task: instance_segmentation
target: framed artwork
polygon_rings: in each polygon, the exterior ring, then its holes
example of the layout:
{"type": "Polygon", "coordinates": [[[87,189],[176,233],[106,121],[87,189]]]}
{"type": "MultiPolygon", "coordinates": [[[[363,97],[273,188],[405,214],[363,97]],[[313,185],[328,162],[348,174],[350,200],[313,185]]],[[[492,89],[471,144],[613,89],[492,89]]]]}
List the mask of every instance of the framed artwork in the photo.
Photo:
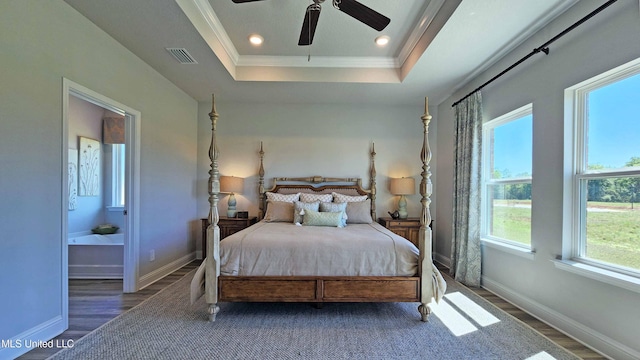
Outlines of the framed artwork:
{"type": "Polygon", "coordinates": [[[101,145],[99,141],[84,137],[79,137],[80,148],[79,159],[79,165],[78,169],[79,173],[79,187],[78,196],[98,196],[100,191],[101,167],[101,145]]]}
{"type": "Polygon", "coordinates": [[[78,183],[78,149],[68,149],[68,193],[69,197],[68,210],[75,210],[77,207],[78,183]]]}

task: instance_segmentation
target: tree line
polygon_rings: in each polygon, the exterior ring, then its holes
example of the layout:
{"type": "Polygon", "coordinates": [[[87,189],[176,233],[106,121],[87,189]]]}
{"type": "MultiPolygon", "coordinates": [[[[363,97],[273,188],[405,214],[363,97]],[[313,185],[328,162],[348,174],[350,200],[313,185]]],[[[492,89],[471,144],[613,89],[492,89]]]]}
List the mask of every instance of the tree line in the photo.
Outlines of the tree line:
{"type": "MultiPolygon", "coordinates": [[[[616,178],[609,178],[589,180],[587,186],[587,201],[608,202],[630,203],[633,209],[633,204],[640,201],[640,177],[618,177],[616,178]]],[[[624,165],[627,167],[640,167],[640,157],[633,157],[624,165]]],[[[598,164],[588,166],[590,170],[599,170],[607,168],[598,164]]]]}
{"type": "MultiPolygon", "coordinates": [[[[587,201],[603,202],[630,203],[632,208],[634,203],[640,202],[640,177],[616,177],[614,178],[605,178],[588,180],[587,187],[587,201]]],[[[516,200],[531,200],[531,184],[509,184],[502,187],[494,187],[493,199],[516,200]]],[[[508,170],[494,170],[494,177],[495,179],[512,177],[508,170]]],[[[640,167],[640,157],[632,157],[625,165],[625,167],[640,167]]],[[[599,164],[589,165],[589,170],[601,170],[609,168],[599,164]]],[[[521,174],[515,177],[531,177],[531,174],[521,174]]]]}

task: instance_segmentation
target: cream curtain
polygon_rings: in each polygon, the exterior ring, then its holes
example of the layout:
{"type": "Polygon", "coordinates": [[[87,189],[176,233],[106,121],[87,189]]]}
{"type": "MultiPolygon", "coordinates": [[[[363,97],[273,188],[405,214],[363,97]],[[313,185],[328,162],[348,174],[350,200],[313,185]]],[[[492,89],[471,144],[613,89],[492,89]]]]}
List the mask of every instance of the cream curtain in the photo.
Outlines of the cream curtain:
{"type": "Polygon", "coordinates": [[[461,282],[468,286],[479,287],[481,274],[480,221],[481,152],[482,116],[482,104],[481,93],[478,91],[468,97],[455,106],[456,127],[455,132],[455,154],[453,208],[453,234],[450,271],[457,281],[461,282]]]}

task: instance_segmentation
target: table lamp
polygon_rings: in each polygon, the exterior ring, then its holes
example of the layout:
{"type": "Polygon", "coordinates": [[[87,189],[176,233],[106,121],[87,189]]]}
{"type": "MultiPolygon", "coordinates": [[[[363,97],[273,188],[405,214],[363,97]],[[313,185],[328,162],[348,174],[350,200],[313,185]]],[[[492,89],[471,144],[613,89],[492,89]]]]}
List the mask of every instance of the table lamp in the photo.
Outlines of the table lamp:
{"type": "Polygon", "coordinates": [[[398,208],[399,218],[406,219],[408,215],[406,208],[407,203],[405,195],[411,195],[415,193],[415,180],[412,178],[408,178],[404,177],[402,178],[395,178],[391,179],[390,186],[390,190],[393,195],[399,195],[398,208]]]}
{"type": "Polygon", "coordinates": [[[236,204],[235,193],[239,193],[242,192],[244,185],[244,179],[242,178],[231,176],[220,176],[220,184],[221,192],[230,194],[228,201],[227,217],[232,218],[236,216],[236,204]]]}

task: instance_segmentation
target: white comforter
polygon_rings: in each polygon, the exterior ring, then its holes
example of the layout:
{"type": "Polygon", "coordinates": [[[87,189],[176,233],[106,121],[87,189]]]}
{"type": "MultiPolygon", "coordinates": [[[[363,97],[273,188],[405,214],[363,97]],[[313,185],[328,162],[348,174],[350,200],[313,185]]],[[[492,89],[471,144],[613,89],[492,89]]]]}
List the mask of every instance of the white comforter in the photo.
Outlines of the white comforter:
{"type": "Polygon", "coordinates": [[[415,276],[418,268],[418,249],[409,241],[393,233],[377,223],[367,224],[350,224],[343,228],[311,226],[299,226],[289,223],[269,223],[263,221],[223,239],[220,244],[221,275],[256,276],[415,276]]]}

